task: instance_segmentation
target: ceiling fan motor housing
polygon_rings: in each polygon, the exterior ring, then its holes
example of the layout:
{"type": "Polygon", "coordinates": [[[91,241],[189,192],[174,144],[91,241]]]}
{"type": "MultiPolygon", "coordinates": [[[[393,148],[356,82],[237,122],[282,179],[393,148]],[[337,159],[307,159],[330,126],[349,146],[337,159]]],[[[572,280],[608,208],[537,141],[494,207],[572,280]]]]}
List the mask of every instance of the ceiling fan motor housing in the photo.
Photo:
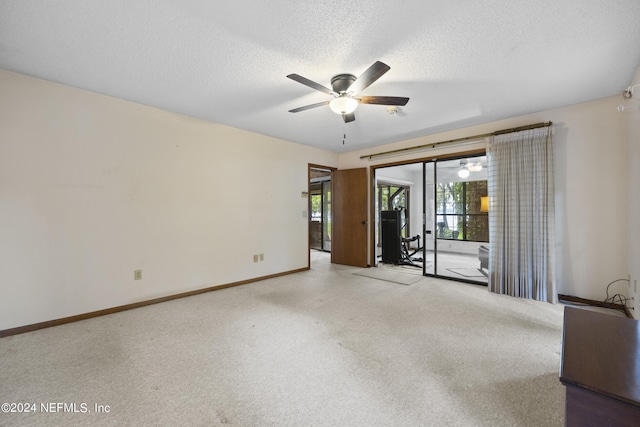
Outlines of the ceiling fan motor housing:
{"type": "Polygon", "coordinates": [[[333,91],[339,94],[346,93],[350,86],[356,81],[356,77],[351,74],[340,74],[335,76],[331,79],[331,83],[333,91]]]}

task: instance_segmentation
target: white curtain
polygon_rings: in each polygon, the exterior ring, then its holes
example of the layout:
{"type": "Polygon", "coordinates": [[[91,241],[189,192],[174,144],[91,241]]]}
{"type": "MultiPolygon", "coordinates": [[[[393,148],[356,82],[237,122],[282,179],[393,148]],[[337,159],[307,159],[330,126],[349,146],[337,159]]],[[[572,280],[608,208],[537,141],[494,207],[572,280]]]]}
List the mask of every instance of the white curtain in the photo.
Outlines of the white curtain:
{"type": "Polygon", "coordinates": [[[488,180],[490,241],[489,248],[489,290],[497,293],[555,303],[557,299],[554,262],[554,189],[553,152],[551,126],[518,132],[493,136],[487,151],[489,176],[488,180]]]}

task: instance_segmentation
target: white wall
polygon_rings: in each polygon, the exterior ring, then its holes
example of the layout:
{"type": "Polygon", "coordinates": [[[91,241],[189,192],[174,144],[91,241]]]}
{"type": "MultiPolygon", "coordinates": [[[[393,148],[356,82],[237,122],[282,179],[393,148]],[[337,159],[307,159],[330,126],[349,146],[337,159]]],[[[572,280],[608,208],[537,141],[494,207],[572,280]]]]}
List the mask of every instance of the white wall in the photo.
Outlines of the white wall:
{"type": "Polygon", "coordinates": [[[359,156],[492,132],[497,130],[546,121],[554,122],[554,134],[556,182],[556,224],[557,280],[560,293],[604,301],[606,285],[615,279],[626,278],[629,273],[629,263],[627,255],[627,190],[626,131],[624,117],[616,110],[622,98],[618,96],[513,118],[387,145],[373,149],[362,150],[341,154],[339,161],[339,168],[353,168],[449,154],[484,147],[484,143],[480,142],[461,147],[445,148],[369,161],[359,156]]]}
{"type": "Polygon", "coordinates": [[[337,154],[291,143],[0,70],[0,322],[1,330],[223,284],[307,267],[308,262],[307,199],[300,196],[307,188],[307,163],[337,166],[337,154]],[[143,269],[143,280],[133,281],[133,270],[143,269]],[[253,254],[264,253],[264,262],[253,263],[253,254]]]}
{"type": "MultiPolygon", "coordinates": [[[[626,121],[627,129],[628,154],[627,159],[628,173],[628,190],[629,210],[627,227],[628,245],[628,261],[630,269],[630,282],[628,296],[633,297],[634,317],[640,319],[640,200],[640,89],[640,85],[634,89],[635,95],[633,100],[620,100],[620,104],[633,106],[621,114],[626,121]]],[[[636,74],[630,85],[640,84],[640,68],[636,74]]],[[[612,286],[613,293],[617,293],[624,289],[620,283],[612,286]]]]}

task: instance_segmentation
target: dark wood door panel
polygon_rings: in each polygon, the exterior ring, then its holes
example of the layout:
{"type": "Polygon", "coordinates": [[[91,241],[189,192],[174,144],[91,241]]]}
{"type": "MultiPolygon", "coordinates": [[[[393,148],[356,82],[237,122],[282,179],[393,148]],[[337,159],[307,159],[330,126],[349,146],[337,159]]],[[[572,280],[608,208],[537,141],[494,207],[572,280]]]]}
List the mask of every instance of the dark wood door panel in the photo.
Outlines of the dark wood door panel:
{"type": "Polygon", "coordinates": [[[331,258],[333,263],[363,267],[367,267],[367,187],[366,168],[334,170],[331,178],[332,186],[332,245],[331,258]]]}

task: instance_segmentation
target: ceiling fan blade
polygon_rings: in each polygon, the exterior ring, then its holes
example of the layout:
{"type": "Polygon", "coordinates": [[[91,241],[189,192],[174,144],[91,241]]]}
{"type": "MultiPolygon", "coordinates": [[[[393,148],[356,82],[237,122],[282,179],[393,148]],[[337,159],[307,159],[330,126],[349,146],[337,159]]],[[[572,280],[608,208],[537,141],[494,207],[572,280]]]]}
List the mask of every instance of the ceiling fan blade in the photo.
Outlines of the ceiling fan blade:
{"type": "Polygon", "coordinates": [[[359,102],[363,104],[391,105],[392,106],[402,106],[406,105],[410,98],[403,97],[381,96],[365,96],[363,97],[358,97],[359,102]]]}
{"type": "Polygon", "coordinates": [[[334,91],[328,88],[308,79],[297,74],[291,74],[286,76],[293,80],[312,88],[319,91],[326,93],[330,95],[338,95],[334,91]]]}
{"type": "Polygon", "coordinates": [[[343,114],[342,116],[345,123],[349,123],[350,122],[355,121],[355,115],[353,112],[348,114],[343,114]]]}
{"type": "Polygon", "coordinates": [[[389,66],[377,60],[375,63],[362,73],[350,87],[349,86],[348,92],[352,92],[357,94],[366,88],[378,79],[390,69],[389,66]]]}
{"type": "Polygon", "coordinates": [[[321,102],[300,107],[290,110],[288,112],[295,113],[322,106],[327,105],[328,105],[330,101],[323,101],[325,102],[321,102]]]}

